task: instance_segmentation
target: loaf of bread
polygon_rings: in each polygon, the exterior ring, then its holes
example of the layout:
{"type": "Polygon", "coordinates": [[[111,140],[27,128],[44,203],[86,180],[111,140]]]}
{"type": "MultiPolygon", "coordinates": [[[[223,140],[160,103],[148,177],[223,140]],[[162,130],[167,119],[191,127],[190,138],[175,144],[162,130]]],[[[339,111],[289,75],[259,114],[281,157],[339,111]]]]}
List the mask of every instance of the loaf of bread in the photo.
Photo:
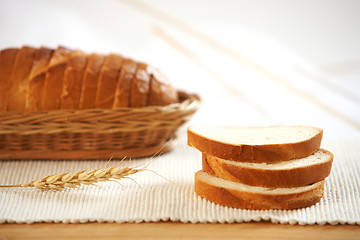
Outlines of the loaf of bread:
{"type": "Polygon", "coordinates": [[[102,55],[94,53],[88,54],[81,51],[69,49],[61,46],[55,49],[51,49],[43,47],[39,48],[24,46],[19,49],[15,48],[0,50],[0,112],[8,111],[29,112],[65,109],[73,110],[82,109],[115,109],[125,107],[163,106],[179,102],[178,92],[160,72],[152,67],[117,54],[102,55]]]}
{"type": "Polygon", "coordinates": [[[243,128],[230,128],[193,126],[188,128],[188,145],[196,148],[202,152],[202,170],[195,174],[195,192],[200,196],[212,202],[231,207],[251,209],[290,209],[307,207],[319,202],[324,193],[324,179],[330,175],[333,159],[333,154],[325,149],[320,149],[322,134],[322,130],[314,127],[298,126],[243,128]]]}

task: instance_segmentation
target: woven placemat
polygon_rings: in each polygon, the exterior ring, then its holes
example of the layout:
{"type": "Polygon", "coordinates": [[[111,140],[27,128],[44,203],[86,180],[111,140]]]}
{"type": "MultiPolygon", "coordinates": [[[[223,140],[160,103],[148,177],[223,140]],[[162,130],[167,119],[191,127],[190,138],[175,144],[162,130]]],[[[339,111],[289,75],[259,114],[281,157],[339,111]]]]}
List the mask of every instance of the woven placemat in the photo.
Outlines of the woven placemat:
{"type": "MultiPolygon", "coordinates": [[[[133,180],[125,179],[119,182],[109,182],[101,183],[96,186],[84,186],[77,189],[70,189],[59,192],[55,191],[43,191],[27,188],[0,189],[0,223],[9,223],[61,222],[66,223],[91,222],[146,222],[169,221],[212,223],[236,223],[262,220],[285,224],[360,224],[360,155],[358,148],[360,139],[324,139],[322,147],[332,151],[335,157],[332,172],[326,180],[324,196],[320,202],[313,206],[306,208],[288,211],[280,210],[272,210],[260,211],[235,209],[217,205],[199,197],[194,192],[194,173],[201,168],[201,153],[187,146],[184,135],[180,140],[180,144],[174,151],[155,158],[148,158],[122,162],[120,166],[136,166],[150,162],[148,169],[155,171],[158,175],[150,171],[138,173],[133,176],[133,180]]],[[[61,160],[54,161],[44,160],[28,160],[24,161],[0,161],[0,184],[13,184],[27,182],[51,174],[59,173],[70,170],[80,170],[86,168],[102,167],[107,161],[61,160]]],[[[115,164],[118,160],[114,160],[108,164],[115,164]]]]}

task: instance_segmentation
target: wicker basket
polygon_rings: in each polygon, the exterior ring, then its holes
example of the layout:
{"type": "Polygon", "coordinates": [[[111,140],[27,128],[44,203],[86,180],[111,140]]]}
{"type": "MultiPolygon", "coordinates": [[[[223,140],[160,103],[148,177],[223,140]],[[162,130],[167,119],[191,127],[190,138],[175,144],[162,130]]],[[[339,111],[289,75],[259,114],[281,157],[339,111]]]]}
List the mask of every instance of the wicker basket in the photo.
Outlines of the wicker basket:
{"type": "Polygon", "coordinates": [[[200,106],[200,100],[198,96],[179,91],[180,103],[163,106],[152,106],[140,108],[123,108],[114,110],[102,109],[76,110],[59,110],[46,112],[18,113],[7,112],[0,115],[0,159],[102,159],[130,157],[143,157],[170,151],[175,146],[177,129],[190,119],[192,115],[200,106]]]}

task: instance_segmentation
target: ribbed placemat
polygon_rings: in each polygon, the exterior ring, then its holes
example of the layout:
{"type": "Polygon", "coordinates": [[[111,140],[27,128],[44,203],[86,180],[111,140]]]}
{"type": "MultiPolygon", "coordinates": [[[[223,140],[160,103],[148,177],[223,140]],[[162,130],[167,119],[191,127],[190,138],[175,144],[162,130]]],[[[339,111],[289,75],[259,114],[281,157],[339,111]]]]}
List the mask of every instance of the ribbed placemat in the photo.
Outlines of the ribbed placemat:
{"type": "MultiPolygon", "coordinates": [[[[0,189],[0,223],[7,223],[61,222],[65,223],[92,222],[149,222],[166,221],[226,223],[258,221],[263,220],[285,224],[360,224],[360,154],[358,150],[360,139],[324,139],[322,147],[332,151],[335,156],[331,174],[326,180],[324,196],[320,202],[310,207],[291,211],[277,210],[258,211],[235,209],[221,206],[210,202],[197,196],[194,192],[194,173],[201,168],[201,154],[196,150],[186,146],[186,138],[182,137],[179,145],[173,152],[151,159],[144,159],[121,162],[121,166],[134,166],[151,162],[148,168],[155,171],[158,175],[150,171],[137,173],[132,179],[125,179],[119,182],[110,182],[100,183],[96,186],[84,186],[77,189],[70,189],[58,192],[54,191],[43,191],[27,188],[18,188],[0,189]]],[[[60,173],[71,170],[102,167],[107,161],[0,161],[0,184],[13,184],[29,182],[47,175],[60,173]]],[[[114,159],[109,165],[117,163],[114,159]]]]}

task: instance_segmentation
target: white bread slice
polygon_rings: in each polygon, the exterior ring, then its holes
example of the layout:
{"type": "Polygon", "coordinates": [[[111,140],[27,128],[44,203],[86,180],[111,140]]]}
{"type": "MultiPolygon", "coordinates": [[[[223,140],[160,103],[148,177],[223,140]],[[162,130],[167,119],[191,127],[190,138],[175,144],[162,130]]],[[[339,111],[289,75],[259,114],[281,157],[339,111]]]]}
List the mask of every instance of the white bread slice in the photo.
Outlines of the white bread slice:
{"type": "Polygon", "coordinates": [[[271,163],[255,163],[237,162],[223,159],[212,156],[203,153],[202,166],[203,171],[215,176],[228,180],[237,182],[253,186],[266,187],[296,187],[314,183],[325,179],[330,173],[333,160],[333,154],[327,150],[321,149],[319,151],[307,157],[303,158],[286,161],[271,163]]]}
{"type": "Polygon", "coordinates": [[[5,49],[1,51],[0,52],[0,112],[3,112],[7,111],[8,101],[9,92],[11,87],[11,75],[15,64],[15,60],[18,53],[19,49],[15,48],[8,48],[10,49],[5,49]]]}
{"type": "Polygon", "coordinates": [[[112,109],[114,101],[115,92],[123,58],[119,55],[113,54],[109,54],[106,58],[100,72],[98,83],[97,95],[96,96],[95,107],[103,109],[112,109]]]}
{"type": "Polygon", "coordinates": [[[73,51],[70,55],[67,64],[64,75],[63,86],[61,97],[61,104],[60,109],[78,109],[83,82],[83,78],[85,69],[87,64],[88,55],[80,51],[73,51]]]}
{"type": "Polygon", "coordinates": [[[216,127],[196,126],[192,126],[188,128],[188,145],[194,147],[204,153],[224,159],[243,162],[275,162],[301,158],[309,156],[319,150],[323,131],[318,128],[306,126],[282,126],[238,128],[216,127]]]}
{"type": "Polygon", "coordinates": [[[105,56],[97,54],[91,54],[88,58],[88,63],[85,71],[84,76],[81,93],[79,107],[79,109],[91,109],[95,108],[95,102],[98,82],[100,71],[103,65],[105,58],[105,56]]]}
{"type": "Polygon", "coordinates": [[[11,87],[9,92],[8,101],[7,111],[21,111],[21,112],[25,111],[26,103],[26,93],[28,84],[28,80],[29,76],[37,50],[36,48],[29,47],[24,45],[18,52],[13,69],[11,77],[11,87]]]}
{"type": "Polygon", "coordinates": [[[230,207],[256,210],[275,209],[292,209],[308,207],[320,201],[324,193],[324,181],[317,182],[311,185],[307,185],[293,188],[268,188],[251,186],[223,179],[209,174],[203,171],[198,171],[195,175],[195,191],[197,195],[218,204],[230,207]]]}

